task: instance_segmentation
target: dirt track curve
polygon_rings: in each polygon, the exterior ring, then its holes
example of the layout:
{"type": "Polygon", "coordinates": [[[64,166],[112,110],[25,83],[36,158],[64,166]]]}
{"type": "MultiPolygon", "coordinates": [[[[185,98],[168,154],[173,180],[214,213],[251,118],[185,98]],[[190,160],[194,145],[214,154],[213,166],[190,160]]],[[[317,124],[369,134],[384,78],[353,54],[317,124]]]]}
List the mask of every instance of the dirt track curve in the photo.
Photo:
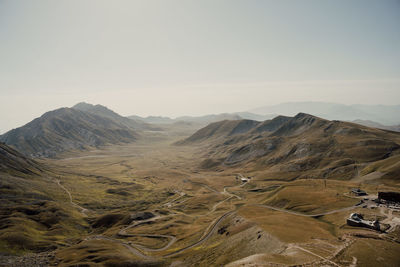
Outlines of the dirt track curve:
{"type": "MultiPolygon", "coordinates": [[[[172,246],[176,242],[177,238],[171,235],[164,235],[151,233],[145,234],[133,234],[127,233],[127,230],[149,222],[155,221],[163,218],[175,216],[182,213],[177,213],[172,209],[175,202],[185,196],[186,193],[177,191],[179,196],[162,205],[163,207],[171,210],[172,214],[166,215],[157,215],[148,219],[137,221],[125,227],[118,232],[117,236],[124,238],[125,237],[141,237],[164,238],[169,239],[169,242],[164,246],[160,248],[149,248],[135,243],[131,241],[127,242],[116,238],[99,235],[89,236],[84,240],[101,239],[121,244],[128,249],[133,254],[145,260],[153,260],[157,258],[142,252],[160,252],[165,250],[172,246]]],[[[201,238],[188,246],[181,248],[175,251],[159,257],[166,258],[174,256],[200,245],[209,239],[213,234],[221,222],[230,215],[235,213],[235,208],[214,219],[205,230],[201,238]]],[[[226,195],[228,197],[213,205],[208,213],[201,215],[197,215],[197,217],[206,216],[215,212],[218,206],[228,200],[234,198],[241,200],[241,197],[226,190],[229,188],[238,187],[242,188],[247,182],[241,183],[240,185],[230,186],[225,186],[222,192],[218,191],[206,184],[185,179],[185,182],[189,182],[196,185],[204,187],[214,193],[226,195]]],[[[261,204],[249,204],[251,205],[265,208],[294,215],[306,217],[318,217],[343,211],[350,210],[356,208],[359,204],[353,206],[316,214],[306,214],[261,204]]],[[[58,179],[54,179],[57,185],[67,193],[69,197],[71,205],[76,206],[85,217],[88,210],[74,202],[71,194],[68,189],[63,186],[58,179]]],[[[239,173],[238,177],[242,179],[243,175],[239,173]]]]}

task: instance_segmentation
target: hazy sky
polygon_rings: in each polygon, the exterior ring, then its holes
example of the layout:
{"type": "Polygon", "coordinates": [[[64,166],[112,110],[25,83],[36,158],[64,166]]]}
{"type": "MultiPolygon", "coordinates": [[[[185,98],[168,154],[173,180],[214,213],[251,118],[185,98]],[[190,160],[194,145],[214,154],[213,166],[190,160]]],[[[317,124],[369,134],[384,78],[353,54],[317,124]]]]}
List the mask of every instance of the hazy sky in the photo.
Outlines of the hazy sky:
{"type": "Polygon", "coordinates": [[[345,103],[384,104],[400,104],[400,1],[379,0],[283,1],[220,0],[142,1],[59,0],[37,1],[0,0],[0,133],[23,124],[49,110],[83,101],[103,104],[123,115],[161,115],[174,116],[241,111],[260,106],[292,101],[324,101],[345,103]]]}

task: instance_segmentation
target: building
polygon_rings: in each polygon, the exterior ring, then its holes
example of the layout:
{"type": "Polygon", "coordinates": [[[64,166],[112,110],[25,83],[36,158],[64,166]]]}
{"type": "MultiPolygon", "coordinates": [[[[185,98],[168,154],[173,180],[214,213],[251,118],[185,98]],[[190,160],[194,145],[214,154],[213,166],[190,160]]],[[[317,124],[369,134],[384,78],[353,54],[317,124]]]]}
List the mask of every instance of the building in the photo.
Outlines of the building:
{"type": "Polygon", "coordinates": [[[372,221],[364,220],[363,216],[361,214],[353,213],[352,213],[347,220],[347,225],[357,227],[362,227],[371,229],[375,230],[380,231],[380,226],[379,221],[375,220],[376,221],[372,221]]]}
{"type": "Polygon", "coordinates": [[[351,190],[351,194],[352,193],[358,196],[364,196],[368,194],[365,192],[365,191],[358,188],[354,188],[351,190]]]}
{"type": "Polygon", "coordinates": [[[400,192],[378,192],[378,200],[380,203],[387,202],[395,202],[400,203],[400,192]]]}

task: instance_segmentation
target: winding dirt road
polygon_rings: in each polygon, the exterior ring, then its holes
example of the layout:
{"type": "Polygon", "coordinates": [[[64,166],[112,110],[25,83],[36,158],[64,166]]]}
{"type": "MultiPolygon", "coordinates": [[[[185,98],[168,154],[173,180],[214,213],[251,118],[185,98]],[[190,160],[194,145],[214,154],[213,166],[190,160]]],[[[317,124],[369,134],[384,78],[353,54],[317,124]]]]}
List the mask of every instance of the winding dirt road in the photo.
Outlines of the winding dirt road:
{"type": "MultiPolygon", "coordinates": [[[[167,215],[157,215],[151,218],[134,222],[120,230],[117,235],[122,238],[127,237],[144,237],[169,239],[167,244],[160,248],[151,248],[129,241],[123,241],[119,239],[100,235],[90,236],[86,238],[86,240],[97,239],[105,240],[121,244],[128,249],[133,254],[145,260],[152,260],[160,257],[163,258],[167,258],[175,256],[185,251],[200,245],[209,239],[214,233],[221,222],[230,215],[235,213],[236,209],[233,209],[223,214],[211,222],[205,230],[202,236],[195,242],[187,246],[162,256],[155,257],[144,253],[145,252],[159,252],[164,251],[171,247],[176,242],[177,238],[175,236],[150,233],[140,234],[133,234],[127,233],[127,230],[138,226],[147,223],[181,214],[188,216],[187,214],[175,212],[172,208],[177,201],[186,195],[186,193],[177,191],[179,196],[162,205],[164,207],[170,209],[174,213],[167,215]]],[[[206,184],[185,179],[187,182],[204,187],[214,193],[227,195],[228,197],[214,204],[210,211],[205,214],[195,216],[207,216],[210,214],[215,212],[218,206],[227,201],[234,198],[241,200],[243,198],[226,190],[229,188],[238,187],[243,187],[247,182],[237,185],[224,187],[222,192],[218,191],[206,184]]],[[[271,209],[277,211],[304,217],[317,217],[343,211],[350,210],[358,206],[357,205],[318,214],[307,214],[283,209],[261,204],[251,204],[256,206],[271,209]]],[[[72,205],[80,209],[81,212],[85,217],[88,210],[80,206],[74,202],[71,194],[68,189],[63,186],[58,179],[54,179],[58,186],[64,190],[68,194],[71,205],[72,205]]],[[[313,253],[304,249],[299,247],[299,248],[309,253],[313,253]]],[[[237,174],[241,177],[244,177],[240,174],[237,174]]],[[[322,256],[314,255],[320,258],[322,256]]],[[[331,264],[333,263],[328,260],[331,264]]]]}
{"type": "Polygon", "coordinates": [[[291,245],[292,248],[295,248],[301,250],[318,258],[324,261],[325,262],[331,263],[329,264],[339,267],[341,266],[336,263],[330,260],[329,259],[315,253],[300,246],[296,245],[291,245]]]}
{"type": "Polygon", "coordinates": [[[77,207],[79,209],[83,216],[87,217],[87,215],[88,209],[85,208],[81,206],[74,202],[71,194],[69,190],[62,185],[58,179],[54,178],[53,180],[62,190],[66,192],[70,200],[70,204],[73,206],[77,207]]]}
{"type": "Polygon", "coordinates": [[[151,234],[128,234],[126,231],[131,228],[133,228],[139,225],[158,220],[162,218],[169,217],[176,215],[177,214],[171,214],[173,215],[168,215],[162,216],[158,215],[154,217],[144,220],[138,221],[124,228],[118,232],[118,235],[122,237],[142,237],[161,238],[165,238],[169,239],[169,242],[164,246],[160,248],[148,248],[144,246],[130,242],[129,243],[129,244],[137,249],[138,249],[150,252],[157,252],[165,250],[171,246],[176,241],[176,237],[171,235],[151,234]]]}
{"type": "Polygon", "coordinates": [[[203,235],[204,236],[194,243],[186,247],[180,249],[171,253],[164,255],[164,257],[171,257],[176,255],[182,253],[182,252],[197,246],[209,239],[215,230],[218,226],[223,220],[225,218],[231,214],[232,214],[236,211],[232,210],[224,214],[220,217],[217,220],[212,226],[210,230],[209,230],[207,234],[203,235]]]}
{"type": "MultiPolygon", "coordinates": [[[[169,235],[149,234],[128,234],[127,230],[135,227],[142,224],[158,220],[162,218],[169,217],[173,216],[178,214],[174,214],[170,215],[160,216],[158,215],[152,218],[136,222],[124,228],[118,232],[118,235],[122,237],[130,237],[141,236],[145,237],[166,238],[171,239],[164,247],[155,249],[145,247],[131,242],[127,243],[135,249],[135,256],[138,252],[142,254],[142,258],[147,255],[141,253],[140,250],[151,252],[158,252],[163,251],[167,249],[176,242],[177,238],[174,236],[169,235]]],[[[218,226],[223,220],[225,218],[236,211],[232,210],[225,213],[209,224],[204,233],[200,239],[192,244],[171,253],[167,254],[161,257],[171,257],[181,253],[187,250],[195,247],[201,244],[210,238],[215,231],[218,226]]],[[[230,187],[224,187],[224,191],[220,192],[209,186],[205,184],[199,182],[195,182],[187,179],[186,181],[197,185],[202,186],[215,193],[228,195],[228,197],[224,199],[213,205],[212,209],[207,213],[200,216],[206,216],[214,212],[219,205],[230,199],[235,197],[239,199],[242,198],[225,190],[230,187]]],[[[174,205],[173,203],[181,198],[186,195],[184,192],[180,192],[180,196],[179,196],[168,202],[162,205],[162,206],[170,208],[174,205]]]]}

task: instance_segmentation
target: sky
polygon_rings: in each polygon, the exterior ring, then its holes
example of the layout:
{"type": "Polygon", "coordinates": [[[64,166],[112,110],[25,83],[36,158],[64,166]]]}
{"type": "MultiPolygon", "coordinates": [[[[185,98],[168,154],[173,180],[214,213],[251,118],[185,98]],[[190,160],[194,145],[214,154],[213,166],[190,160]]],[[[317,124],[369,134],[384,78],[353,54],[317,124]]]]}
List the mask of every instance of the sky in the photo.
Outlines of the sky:
{"type": "Polygon", "coordinates": [[[0,0],[0,133],[21,126],[47,111],[62,107],[69,107],[81,101],[104,105],[123,115],[150,115],[177,116],[242,111],[261,106],[297,101],[321,101],[348,104],[400,104],[400,0],[306,0],[302,1],[234,0],[161,0],[157,1],[47,0],[0,0]]]}

